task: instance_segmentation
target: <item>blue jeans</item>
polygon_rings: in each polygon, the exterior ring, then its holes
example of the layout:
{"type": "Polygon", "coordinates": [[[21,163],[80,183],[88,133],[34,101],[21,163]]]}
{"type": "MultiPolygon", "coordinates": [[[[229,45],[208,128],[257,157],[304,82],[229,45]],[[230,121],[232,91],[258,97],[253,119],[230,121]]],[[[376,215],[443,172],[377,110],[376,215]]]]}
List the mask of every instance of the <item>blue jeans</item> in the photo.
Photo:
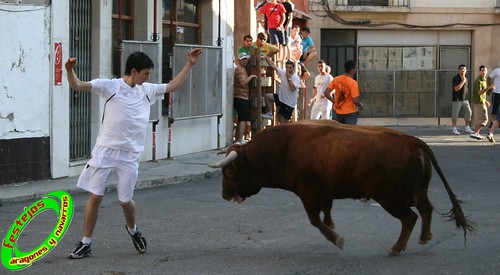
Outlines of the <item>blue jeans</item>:
{"type": "Polygon", "coordinates": [[[345,114],[336,114],[337,118],[336,121],[342,124],[356,125],[357,123],[358,114],[356,111],[355,113],[345,114]]]}

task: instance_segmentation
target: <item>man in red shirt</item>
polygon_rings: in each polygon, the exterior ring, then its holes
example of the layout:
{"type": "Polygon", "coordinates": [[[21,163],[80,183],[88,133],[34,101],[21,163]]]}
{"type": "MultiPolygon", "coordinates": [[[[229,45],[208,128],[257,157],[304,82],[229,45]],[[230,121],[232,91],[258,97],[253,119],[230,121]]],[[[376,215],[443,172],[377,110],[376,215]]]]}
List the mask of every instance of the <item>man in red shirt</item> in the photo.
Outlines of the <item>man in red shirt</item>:
{"type": "MultiPolygon", "coordinates": [[[[268,31],[270,39],[270,43],[274,45],[279,46],[280,50],[280,54],[282,51],[281,48],[286,46],[285,36],[284,31],[285,31],[284,27],[284,23],[286,18],[285,16],[286,10],[284,6],[275,0],[271,0],[262,6],[259,10],[259,12],[265,15],[267,19],[267,23],[268,31]]],[[[282,54],[279,56],[283,56],[282,54]]]]}

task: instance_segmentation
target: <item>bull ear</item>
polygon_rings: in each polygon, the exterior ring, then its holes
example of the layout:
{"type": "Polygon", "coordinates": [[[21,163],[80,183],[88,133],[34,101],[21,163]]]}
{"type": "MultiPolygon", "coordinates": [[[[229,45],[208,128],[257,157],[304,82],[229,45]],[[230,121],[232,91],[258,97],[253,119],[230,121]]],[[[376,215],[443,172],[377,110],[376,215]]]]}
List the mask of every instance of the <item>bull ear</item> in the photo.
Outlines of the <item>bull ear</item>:
{"type": "Polygon", "coordinates": [[[231,151],[224,159],[216,163],[208,164],[209,167],[216,168],[221,168],[227,165],[237,158],[237,152],[235,151],[231,151]]]}

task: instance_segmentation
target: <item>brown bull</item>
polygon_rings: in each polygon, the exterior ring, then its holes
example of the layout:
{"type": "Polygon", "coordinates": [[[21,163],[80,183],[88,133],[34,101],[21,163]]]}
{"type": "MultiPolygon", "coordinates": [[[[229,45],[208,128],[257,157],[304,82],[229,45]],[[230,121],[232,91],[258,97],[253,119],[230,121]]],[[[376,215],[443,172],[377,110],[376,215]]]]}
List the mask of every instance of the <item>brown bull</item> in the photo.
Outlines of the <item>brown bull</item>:
{"type": "Polygon", "coordinates": [[[315,120],[268,128],[258,134],[246,146],[234,145],[229,148],[225,159],[209,166],[222,168],[223,176],[222,195],[225,200],[233,199],[240,203],[250,196],[258,193],[263,187],[289,190],[299,196],[305,208],[311,224],[319,229],[324,236],[341,249],[343,245],[343,238],[335,232],[331,212],[333,199],[374,199],[389,213],[401,221],[402,227],[399,238],[389,251],[390,255],[396,255],[406,248],[408,240],[418,217],[411,207],[416,207],[422,219],[422,229],[419,243],[424,244],[431,240],[431,219],[433,208],[427,194],[433,166],[443,182],[453,207],[447,215],[459,227],[463,229],[464,235],[475,232],[472,223],[465,218],[460,205],[461,201],[457,199],[446,180],[433,153],[426,143],[416,138],[395,130],[381,127],[355,126],[342,125],[332,121],[315,120]],[[325,218],[319,218],[322,211],[325,218]]]}

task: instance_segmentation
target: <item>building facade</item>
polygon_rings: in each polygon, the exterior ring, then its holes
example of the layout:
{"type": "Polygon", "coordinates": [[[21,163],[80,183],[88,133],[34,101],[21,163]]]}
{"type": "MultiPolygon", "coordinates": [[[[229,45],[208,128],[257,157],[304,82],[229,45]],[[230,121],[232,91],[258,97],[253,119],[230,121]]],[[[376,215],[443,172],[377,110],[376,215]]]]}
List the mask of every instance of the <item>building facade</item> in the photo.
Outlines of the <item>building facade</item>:
{"type": "Polygon", "coordinates": [[[184,86],[171,98],[167,98],[153,106],[145,147],[140,161],[164,158],[218,148],[230,142],[232,130],[232,117],[224,115],[232,112],[232,102],[227,106],[228,87],[232,87],[234,6],[234,0],[71,0],[67,1],[27,0],[20,1],[4,0],[0,2],[0,23],[4,27],[2,33],[5,39],[1,46],[0,79],[0,184],[73,176],[78,175],[89,157],[102,119],[104,100],[90,93],[72,91],[66,81],[64,63],[68,58],[74,56],[78,58],[76,73],[83,80],[120,77],[124,70],[124,60],[131,51],[140,50],[147,52],[156,64],[151,82],[167,82],[185,62],[186,51],[195,46],[202,47],[205,53],[184,86]]]}
{"type": "Polygon", "coordinates": [[[360,114],[361,122],[367,124],[382,124],[413,123],[420,121],[433,124],[449,124],[451,113],[451,79],[457,72],[458,65],[463,64],[467,65],[469,72],[469,86],[476,76],[480,65],[485,65],[491,70],[500,66],[500,0],[484,0],[472,1],[462,0],[452,1],[406,0],[310,0],[297,2],[307,3],[308,13],[311,18],[307,23],[311,31],[311,36],[321,50],[318,56],[332,66],[334,76],[343,73],[343,63],[348,59],[356,60],[359,68],[357,77],[365,108],[360,114]]]}

